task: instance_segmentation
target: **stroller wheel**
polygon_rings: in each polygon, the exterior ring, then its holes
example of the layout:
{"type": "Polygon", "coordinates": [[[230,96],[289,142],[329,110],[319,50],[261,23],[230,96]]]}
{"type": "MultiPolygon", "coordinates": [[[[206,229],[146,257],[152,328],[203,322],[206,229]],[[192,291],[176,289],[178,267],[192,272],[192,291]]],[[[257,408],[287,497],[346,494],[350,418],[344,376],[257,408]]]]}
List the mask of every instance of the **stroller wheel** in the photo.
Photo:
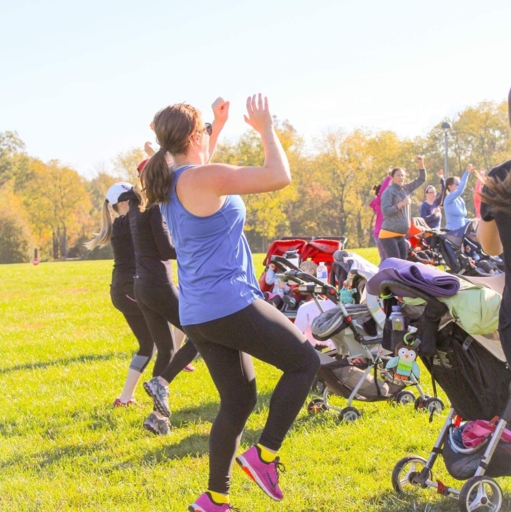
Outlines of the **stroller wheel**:
{"type": "Polygon", "coordinates": [[[400,391],[395,397],[395,398],[393,402],[399,404],[403,405],[407,405],[415,402],[415,396],[412,392],[408,391],[400,391]]]}
{"type": "Polygon", "coordinates": [[[308,405],[307,410],[310,415],[314,415],[324,411],[326,410],[326,407],[322,398],[314,398],[308,405]]]}
{"type": "Polygon", "coordinates": [[[428,398],[424,401],[423,408],[429,413],[439,412],[443,410],[445,406],[444,406],[443,402],[439,398],[431,397],[432,398],[428,398]]]}
{"type": "Polygon", "coordinates": [[[492,512],[497,512],[501,510],[503,499],[502,491],[499,485],[491,478],[484,476],[477,476],[471,478],[465,482],[460,492],[459,499],[459,508],[461,512],[475,511],[476,510],[492,512]]]}
{"type": "MultiPolygon", "coordinates": [[[[409,456],[400,460],[395,466],[392,473],[392,485],[395,491],[399,494],[405,492],[404,487],[407,485],[411,485],[415,484],[414,479],[421,474],[427,463],[424,458],[416,456],[409,456]]],[[[428,478],[431,478],[431,470],[429,470],[428,478]]]]}
{"type": "Polygon", "coordinates": [[[362,413],[355,408],[353,407],[347,407],[343,409],[342,409],[339,415],[339,420],[342,421],[349,422],[353,422],[360,418],[362,413]]]}

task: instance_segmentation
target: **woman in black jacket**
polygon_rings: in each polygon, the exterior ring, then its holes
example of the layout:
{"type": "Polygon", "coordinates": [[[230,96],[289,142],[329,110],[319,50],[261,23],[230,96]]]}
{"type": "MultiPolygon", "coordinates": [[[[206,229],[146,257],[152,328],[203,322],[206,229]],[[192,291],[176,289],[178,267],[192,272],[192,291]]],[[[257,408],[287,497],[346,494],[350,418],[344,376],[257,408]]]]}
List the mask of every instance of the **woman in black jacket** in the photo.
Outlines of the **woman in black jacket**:
{"type": "Polygon", "coordinates": [[[154,378],[144,384],[144,389],[153,398],[155,409],[143,424],[145,428],[156,434],[167,434],[170,427],[168,420],[171,414],[168,402],[169,392],[168,385],[199,353],[191,342],[186,342],[180,350],[176,344],[172,326],[182,330],[179,315],[179,292],[173,281],[171,260],[176,258],[176,253],[171,241],[167,226],[157,206],[141,211],[140,204],[141,197],[138,191],[132,189],[122,194],[121,199],[130,202],[128,215],[135,253],[136,270],[134,290],[137,302],[144,316],[158,351],[153,372],[154,378]]]}
{"type": "Polygon", "coordinates": [[[135,298],[134,289],[135,261],[135,255],[129,222],[127,215],[129,204],[127,200],[119,201],[119,196],[132,188],[131,184],[122,181],[111,186],[107,192],[102,209],[102,216],[100,232],[92,240],[85,244],[87,248],[91,250],[100,245],[112,244],[114,262],[110,292],[112,303],[124,316],[139,344],[139,349],[132,359],[130,364],[126,381],[122,393],[114,402],[113,407],[127,406],[135,403],[134,392],[142,374],[150,361],[154,350],[154,343],[148,326],[135,298]]]}

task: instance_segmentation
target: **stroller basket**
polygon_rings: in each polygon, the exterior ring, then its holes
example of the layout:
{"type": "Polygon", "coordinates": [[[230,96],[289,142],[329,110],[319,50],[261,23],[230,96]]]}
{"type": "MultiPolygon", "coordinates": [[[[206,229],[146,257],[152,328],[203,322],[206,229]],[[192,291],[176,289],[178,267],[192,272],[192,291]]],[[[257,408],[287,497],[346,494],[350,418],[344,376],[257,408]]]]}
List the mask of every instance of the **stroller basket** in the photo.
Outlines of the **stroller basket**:
{"type": "MultiPolygon", "coordinates": [[[[450,424],[449,433],[443,448],[443,456],[446,468],[451,476],[458,480],[466,480],[474,476],[487,446],[486,442],[482,443],[478,448],[472,450],[460,451],[453,438],[454,433],[458,428],[450,424]]],[[[498,445],[487,467],[485,474],[491,477],[511,476],[511,443],[501,440],[498,445]]]]}
{"type": "Polygon", "coordinates": [[[357,400],[371,402],[369,401],[386,400],[395,395],[403,389],[404,385],[388,382],[381,380],[375,375],[376,371],[369,373],[364,379],[364,374],[367,366],[350,364],[347,358],[339,359],[334,359],[324,354],[320,354],[321,365],[317,375],[326,385],[331,392],[345,398],[350,398],[351,393],[363,378],[363,381],[358,390],[354,398],[357,400]]]}

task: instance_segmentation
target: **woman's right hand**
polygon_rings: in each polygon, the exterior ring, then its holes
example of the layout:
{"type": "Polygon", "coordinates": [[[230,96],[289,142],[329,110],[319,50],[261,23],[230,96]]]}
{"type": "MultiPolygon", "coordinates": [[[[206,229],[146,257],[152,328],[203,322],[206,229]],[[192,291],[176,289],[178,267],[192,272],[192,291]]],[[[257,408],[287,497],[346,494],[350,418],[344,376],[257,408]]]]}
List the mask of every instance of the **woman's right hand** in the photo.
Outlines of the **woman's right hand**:
{"type": "Polygon", "coordinates": [[[398,208],[400,208],[400,209],[411,204],[411,198],[408,196],[403,199],[403,200],[398,203],[397,204],[398,208]]]}
{"type": "Polygon", "coordinates": [[[262,134],[264,131],[273,126],[273,121],[268,106],[268,100],[265,96],[263,101],[262,93],[248,98],[246,104],[248,117],[246,114],[244,117],[245,122],[248,124],[259,133],[262,134]]]}

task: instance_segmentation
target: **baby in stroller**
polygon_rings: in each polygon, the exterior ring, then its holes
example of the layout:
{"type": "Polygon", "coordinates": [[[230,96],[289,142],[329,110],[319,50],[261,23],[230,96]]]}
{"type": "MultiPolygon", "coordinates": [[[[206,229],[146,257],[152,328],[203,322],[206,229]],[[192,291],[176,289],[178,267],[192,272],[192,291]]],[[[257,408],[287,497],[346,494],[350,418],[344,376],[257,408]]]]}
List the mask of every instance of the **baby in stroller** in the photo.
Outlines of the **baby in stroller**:
{"type": "MultiPolygon", "coordinates": [[[[291,285],[286,281],[281,278],[275,263],[270,263],[266,272],[265,279],[266,284],[273,285],[272,292],[264,292],[265,300],[281,310],[284,304],[293,309],[299,307],[302,301],[308,300],[312,297],[297,293],[296,286],[291,285]]],[[[312,261],[307,260],[301,262],[299,265],[300,270],[313,276],[316,275],[317,264],[312,261]]],[[[291,254],[287,253],[283,256],[288,262],[294,265],[298,265],[299,258],[295,251],[292,251],[291,254]]]]}

